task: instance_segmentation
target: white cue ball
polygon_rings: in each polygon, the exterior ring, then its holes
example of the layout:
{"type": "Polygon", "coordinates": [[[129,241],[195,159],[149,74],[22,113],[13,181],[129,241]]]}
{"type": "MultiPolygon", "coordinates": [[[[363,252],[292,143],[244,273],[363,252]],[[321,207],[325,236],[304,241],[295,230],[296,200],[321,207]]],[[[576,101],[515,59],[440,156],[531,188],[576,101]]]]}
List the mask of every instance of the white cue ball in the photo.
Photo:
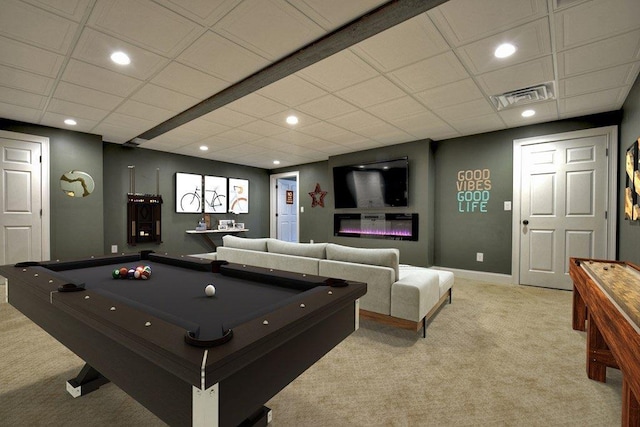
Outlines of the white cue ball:
{"type": "Polygon", "coordinates": [[[214,296],[216,291],[214,286],[211,284],[210,284],[205,287],[205,294],[209,297],[210,297],[214,296]]]}

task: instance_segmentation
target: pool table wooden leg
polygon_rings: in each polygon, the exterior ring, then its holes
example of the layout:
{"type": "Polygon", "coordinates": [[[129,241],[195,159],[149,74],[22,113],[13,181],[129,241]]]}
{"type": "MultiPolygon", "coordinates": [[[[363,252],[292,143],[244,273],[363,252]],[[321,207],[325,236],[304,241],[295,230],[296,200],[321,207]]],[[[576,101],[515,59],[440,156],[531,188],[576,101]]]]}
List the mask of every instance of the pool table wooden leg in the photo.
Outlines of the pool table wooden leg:
{"type": "Polygon", "coordinates": [[[75,398],[88,394],[96,390],[101,386],[109,382],[111,382],[99,372],[89,365],[85,363],[84,367],[76,377],[67,381],[66,386],[67,391],[75,398]]]}

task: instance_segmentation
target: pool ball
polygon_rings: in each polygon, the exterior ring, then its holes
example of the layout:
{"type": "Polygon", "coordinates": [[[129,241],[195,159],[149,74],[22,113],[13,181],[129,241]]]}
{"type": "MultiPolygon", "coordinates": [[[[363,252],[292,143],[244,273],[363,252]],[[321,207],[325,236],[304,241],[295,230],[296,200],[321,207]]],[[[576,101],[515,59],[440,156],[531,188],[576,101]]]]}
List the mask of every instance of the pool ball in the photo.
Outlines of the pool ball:
{"type": "Polygon", "coordinates": [[[135,269],[134,274],[134,278],[137,279],[141,279],[142,273],[144,270],[142,266],[139,266],[135,269]]]}
{"type": "Polygon", "coordinates": [[[129,269],[127,273],[127,277],[128,279],[132,279],[135,278],[135,269],[131,268],[132,269],[129,269]]]}
{"type": "Polygon", "coordinates": [[[128,274],[128,269],[125,267],[121,267],[119,271],[120,273],[119,277],[122,279],[126,279],[128,274]]]}
{"type": "Polygon", "coordinates": [[[143,270],[140,274],[140,279],[145,280],[147,280],[150,276],[150,272],[146,270],[143,270]]]}
{"type": "Polygon", "coordinates": [[[206,296],[211,297],[213,297],[214,296],[216,291],[214,286],[212,284],[208,284],[205,288],[205,292],[206,296]]]}
{"type": "Polygon", "coordinates": [[[119,279],[120,277],[120,269],[116,269],[112,271],[112,277],[115,279],[119,279]]]}

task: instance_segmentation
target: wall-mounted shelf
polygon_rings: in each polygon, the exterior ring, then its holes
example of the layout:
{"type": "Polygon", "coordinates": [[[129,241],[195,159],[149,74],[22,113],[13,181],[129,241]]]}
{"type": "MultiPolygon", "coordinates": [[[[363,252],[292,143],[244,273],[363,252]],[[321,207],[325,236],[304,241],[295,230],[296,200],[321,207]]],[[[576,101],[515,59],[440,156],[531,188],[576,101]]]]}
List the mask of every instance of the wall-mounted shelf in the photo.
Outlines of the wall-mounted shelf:
{"type": "Polygon", "coordinates": [[[334,214],[334,236],[400,240],[418,241],[418,214],[372,213],[360,213],[350,214],[334,214]]]}

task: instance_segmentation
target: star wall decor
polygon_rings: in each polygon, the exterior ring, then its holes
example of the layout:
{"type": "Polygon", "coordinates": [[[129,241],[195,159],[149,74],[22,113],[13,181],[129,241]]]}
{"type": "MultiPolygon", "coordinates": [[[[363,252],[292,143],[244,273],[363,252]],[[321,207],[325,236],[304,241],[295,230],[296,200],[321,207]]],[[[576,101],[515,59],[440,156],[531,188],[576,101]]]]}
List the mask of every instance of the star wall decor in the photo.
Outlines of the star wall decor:
{"type": "Polygon", "coordinates": [[[316,183],[315,190],[311,192],[307,193],[310,195],[312,199],[312,203],[311,207],[315,207],[317,206],[324,207],[324,198],[328,192],[321,190],[320,183],[316,183]]]}

